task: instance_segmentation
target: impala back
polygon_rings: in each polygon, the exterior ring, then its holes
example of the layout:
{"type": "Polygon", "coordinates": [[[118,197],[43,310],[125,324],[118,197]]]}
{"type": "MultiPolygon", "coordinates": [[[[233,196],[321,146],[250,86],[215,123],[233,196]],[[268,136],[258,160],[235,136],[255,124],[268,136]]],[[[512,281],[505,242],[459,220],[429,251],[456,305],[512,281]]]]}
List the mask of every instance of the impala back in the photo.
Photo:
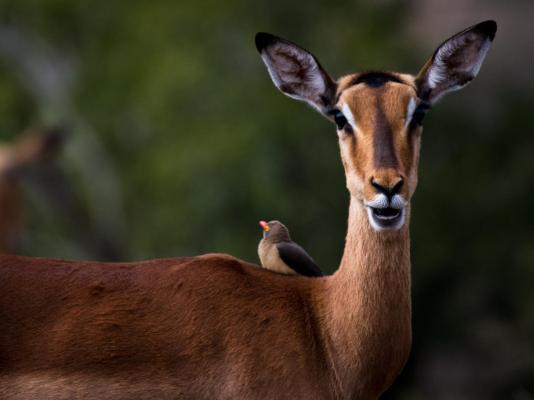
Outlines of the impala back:
{"type": "Polygon", "coordinates": [[[207,255],[198,257],[158,260],[136,263],[112,264],[50,260],[11,256],[0,256],[0,396],[4,399],[88,399],[263,398],[273,398],[273,384],[288,394],[323,393],[323,398],[328,398],[328,376],[316,366],[324,365],[324,356],[315,339],[320,333],[309,305],[310,284],[322,279],[293,278],[272,273],[225,255],[207,255]]]}

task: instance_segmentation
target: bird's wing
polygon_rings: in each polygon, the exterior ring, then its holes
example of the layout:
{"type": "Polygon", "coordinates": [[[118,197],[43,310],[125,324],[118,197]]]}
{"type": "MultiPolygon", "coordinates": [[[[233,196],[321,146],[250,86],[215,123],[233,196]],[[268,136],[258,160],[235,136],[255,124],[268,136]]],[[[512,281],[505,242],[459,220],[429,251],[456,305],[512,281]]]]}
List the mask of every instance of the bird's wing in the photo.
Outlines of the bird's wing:
{"type": "Polygon", "coordinates": [[[286,264],[296,272],[302,275],[309,276],[322,276],[323,274],[320,268],[304,249],[295,243],[291,242],[282,242],[277,244],[276,244],[280,257],[286,264]]]}

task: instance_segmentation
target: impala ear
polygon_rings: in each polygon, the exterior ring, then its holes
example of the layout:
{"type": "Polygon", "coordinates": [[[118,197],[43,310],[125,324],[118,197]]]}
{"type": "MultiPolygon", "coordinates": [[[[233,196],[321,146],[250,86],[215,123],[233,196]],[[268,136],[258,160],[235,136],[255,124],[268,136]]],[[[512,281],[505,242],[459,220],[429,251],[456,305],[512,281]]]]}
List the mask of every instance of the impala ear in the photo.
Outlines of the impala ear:
{"type": "Polygon", "coordinates": [[[332,110],[335,103],[336,84],[311,53],[291,42],[267,33],[257,33],[255,39],[256,46],[263,60],[276,87],[289,97],[299,100],[305,101],[330,119],[328,112],[332,110]]]}
{"type": "Polygon", "coordinates": [[[436,50],[433,55],[421,69],[416,78],[416,82],[420,98],[431,104],[435,103],[441,96],[448,92],[461,89],[476,77],[497,31],[497,22],[489,20],[479,23],[453,36],[441,44],[436,50]]]}

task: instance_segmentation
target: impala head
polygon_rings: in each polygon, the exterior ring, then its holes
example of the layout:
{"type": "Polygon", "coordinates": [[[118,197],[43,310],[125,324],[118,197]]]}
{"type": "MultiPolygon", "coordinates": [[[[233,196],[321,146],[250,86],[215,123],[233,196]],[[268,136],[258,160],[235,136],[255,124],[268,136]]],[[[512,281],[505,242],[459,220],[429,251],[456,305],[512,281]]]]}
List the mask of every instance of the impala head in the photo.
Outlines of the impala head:
{"type": "Polygon", "coordinates": [[[417,186],[417,173],[423,117],[428,109],[445,93],[461,89],[477,75],[497,29],[495,21],[485,21],[456,34],[441,44],[416,76],[391,72],[368,72],[351,74],[334,81],[311,53],[289,41],[266,33],[257,33],[256,45],[274,83],[283,93],[292,98],[305,101],[336,125],[342,161],[345,169],[347,187],[350,193],[367,211],[370,224],[376,230],[393,230],[401,228],[405,221],[406,208],[417,186]]]}

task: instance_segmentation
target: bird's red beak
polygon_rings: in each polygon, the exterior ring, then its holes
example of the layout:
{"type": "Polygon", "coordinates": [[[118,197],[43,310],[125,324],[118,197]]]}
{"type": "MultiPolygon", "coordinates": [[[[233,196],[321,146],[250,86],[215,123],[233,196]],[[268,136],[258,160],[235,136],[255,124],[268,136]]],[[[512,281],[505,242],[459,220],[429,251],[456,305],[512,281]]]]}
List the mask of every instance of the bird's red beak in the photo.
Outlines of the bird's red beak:
{"type": "Polygon", "coordinates": [[[268,232],[270,228],[269,227],[268,223],[267,222],[262,220],[263,221],[259,221],[259,224],[265,232],[268,232]]]}

